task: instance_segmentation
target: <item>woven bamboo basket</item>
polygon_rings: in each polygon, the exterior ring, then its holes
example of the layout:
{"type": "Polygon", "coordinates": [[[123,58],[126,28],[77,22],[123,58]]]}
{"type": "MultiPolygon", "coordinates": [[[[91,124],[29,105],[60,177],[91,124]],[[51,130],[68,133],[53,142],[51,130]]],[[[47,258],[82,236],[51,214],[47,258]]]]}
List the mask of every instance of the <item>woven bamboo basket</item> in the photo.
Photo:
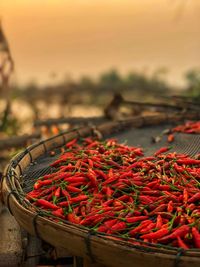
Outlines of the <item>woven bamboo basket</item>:
{"type": "MultiPolygon", "coordinates": [[[[176,266],[183,267],[200,267],[200,249],[183,250],[170,247],[152,245],[146,246],[140,246],[132,245],[124,241],[115,241],[104,237],[104,235],[91,232],[73,224],[69,223],[63,224],[59,224],[41,216],[32,209],[30,203],[25,199],[23,187],[24,181],[24,174],[27,168],[34,165],[40,157],[45,155],[49,151],[60,147],[73,138],[84,137],[94,135],[98,138],[105,138],[124,131],[134,127],[141,127],[149,125],[159,125],[167,122],[171,123],[180,121],[186,118],[186,114],[178,115],[168,115],[140,116],[121,121],[105,123],[96,127],[86,127],[77,129],[70,132],[63,133],[51,138],[31,146],[11,160],[4,173],[4,178],[2,183],[3,199],[11,213],[22,227],[31,234],[36,235],[47,242],[56,247],[67,249],[71,254],[85,258],[97,263],[107,266],[119,267],[123,266],[130,267],[152,267],[162,265],[172,267],[176,266]]],[[[192,115],[188,115],[187,119],[192,119],[192,115]]]]}

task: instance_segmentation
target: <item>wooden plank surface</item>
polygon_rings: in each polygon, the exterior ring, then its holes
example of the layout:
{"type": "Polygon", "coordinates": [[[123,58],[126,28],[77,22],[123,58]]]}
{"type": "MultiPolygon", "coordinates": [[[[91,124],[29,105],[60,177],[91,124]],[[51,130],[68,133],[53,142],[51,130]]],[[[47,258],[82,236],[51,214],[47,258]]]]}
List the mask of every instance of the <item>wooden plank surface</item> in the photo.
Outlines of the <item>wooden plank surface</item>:
{"type": "Polygon", "coordinates": [[[0,203],[0,267],[11,266],[20,266],[21,261],[22,257],[22,250],[21,235],[20,228],[18,224],[14,218],[9,212],[7,208],[0,203]]]}

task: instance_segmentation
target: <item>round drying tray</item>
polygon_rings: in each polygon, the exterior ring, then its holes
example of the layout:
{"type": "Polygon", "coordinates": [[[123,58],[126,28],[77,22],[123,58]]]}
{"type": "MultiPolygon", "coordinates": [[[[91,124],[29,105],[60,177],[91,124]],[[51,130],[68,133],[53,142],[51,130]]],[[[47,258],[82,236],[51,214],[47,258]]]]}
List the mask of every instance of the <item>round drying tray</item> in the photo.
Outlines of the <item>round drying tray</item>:
{"type": "MultiPolygon", "coordinates": [[[[157,266],[162,263],[166,266],[173,267],[171,266],[187,267],[191,266],[196,267],[200,266],[200,249],[192,249],[185,251],[181,249],[150,244],[147,246],[132,245],[124,241],[116,241],[105,238],[103,234],[93,232],[68,222],[61,224],[52,221],[44,217],[31,208],[30,202],[26,200],[25,194],[31,190],[36,179],[40,176],[51,172],[50,163],[54,161],[59,155],[60,148],[68,141],[75,138],[84,137],[93,135],[97,138],[108,138],[113,137],[117,138],[119,142],[125,142],[129,145],[142,146],[145,150],[146,155],[153,153],[160,147],[167,144],[165,135],[158,144],[152,143],[152,137],[158,136],[165,130],[186,119],[186,115],[158,115],[154,116],[141,116],[128,119],[121,121],[105,123],[96,127],[84,127],[60,134],[31,146],[11,160],[5,171],[2,185],[3,197],[4,201],[11,213],[22,227],[31,234],[37,235],[42,239],[54,246],[66,249],[73,255],[88,258],[92,261],[108,266],[119,267],[123,266],[130,267],[138,266],[143,267],[157,266]],[[49,151],[56,151],[55,156],[51,157],[49,151]]],[[[171,151],[190,154],[192,156],[200,152],[200,135],[178,134],[178,132],[172,145],[171,151]]]]}

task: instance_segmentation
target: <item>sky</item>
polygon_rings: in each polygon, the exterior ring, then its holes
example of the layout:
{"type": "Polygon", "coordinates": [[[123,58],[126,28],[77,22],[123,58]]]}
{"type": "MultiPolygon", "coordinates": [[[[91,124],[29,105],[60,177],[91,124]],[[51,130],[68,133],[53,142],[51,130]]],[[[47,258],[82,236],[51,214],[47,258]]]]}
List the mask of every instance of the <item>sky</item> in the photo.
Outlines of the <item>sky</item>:
{"type": "Polygon", "coordinates": [[[188,68],[200,67],[200,5],[199,0],[41,0],[0,0],[0,16],[2,20],[5,33],[9,42],[16,66],[15,80],[19,83],[25,83],[34,80],[42,84],[55,80],[59,80],[69,77],[76,79],[84,75],[97,77],[100,73],[116,67],[122,74],[132,71],[141,71],[149,74],[157,68],[165,67],[169,70],[167,77],[171,84],[182,84],[181,76],[188,68]]]}

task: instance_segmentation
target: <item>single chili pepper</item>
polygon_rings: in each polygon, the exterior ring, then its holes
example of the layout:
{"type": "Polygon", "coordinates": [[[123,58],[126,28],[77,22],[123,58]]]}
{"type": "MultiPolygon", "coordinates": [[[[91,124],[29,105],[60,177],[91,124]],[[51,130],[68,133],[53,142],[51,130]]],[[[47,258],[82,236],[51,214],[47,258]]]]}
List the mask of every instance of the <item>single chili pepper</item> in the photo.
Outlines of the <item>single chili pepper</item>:
{"type": "Polygon", "coordinates": [[[185,171],[184,167],[182,166],[180,166],[176,163],[175,162],[173,166],[174,168],[177,172],[184,173],[185,171]]]}
{"type": "Polygon", "coordinates": [[[168,151],[169,149],[169,147],[163,147],[161,148],[154,153],[155,156],[157,156],[168,151]]]}
{"type": "Polygon", "coordinates": [[[113,190],[109,187],[107,185],[106,190],[106,195],[109,199],[112,195],[113,193],[113,190]]]}
{"type": "Polygon", "coordinates": [[[62,207],[69,207],[70,205],[70,200],[66,200],[68,201],[63,201],[58,203],[59,206],[62,207]]]}
{"type": "MultiPolygon", "coordinates": [[[[54,197],[55,191],[52,191],[51,193],[43,197],[43,199],[47,200],[48,201],[52,201],[54,197]]],[[[53,204],[55,204],[54,201],[53,204]]]]}
{"type": "Polygon", "coordinates": [[[74,223],[75,224],[79,224],[80,222],[80,218],[72,212],[73,213],[69,213],[67,216],[68,221],[74,223]]]}
{"type": "Polygon", "coordinates": [[[64,216],[62,208],[60,208],[58,209],[53,211],[52,214],[53,215],[63,219],[65,219],[65,216],[64,216]]]}
{"type": "Polygon", "coordinates": [[[59,172],[54,172],[56,173],[47,174],[42,177],[44,180],[47,179],[52,178],[59,172]]]}
{"type": "Polygon", "coordinates": [[[54,193],[54,196],[57,198],[59,198],[61,194],[61,188],[59,186],[54,193]]]}
{"type": "Polygon", "coordinates": [[[200,234],[198,230],[196,229],[198,228],[192,227],[192,235],[194,240],[195,246],[196,248],[200,248],[200,234]]]}
{"type": "Polygon", "coordinates": [[[81,206],[80,209],[81,214],[84,218],[86,215],[86,207],[85,206],[81,206]]]}
{"type": "Polygon", "coordinates": [[[139,199],[141,202],[142,203],[146,204],[153,203],[153,200],[149,197],[141,195],[140,194],[139,199]]]}
{"type": "Polygon", "coordinates": [[[54,184],[52,187],[42,190],[38,196],[38,197],[42,197],[47,195],[52,192],[56,189],[56,187],[54,184]]]}
{"type": "Polygon", "coordinates": [[[179,202],[179,200],[176,196],[171,193],[167,191],[163,191],[163,193],[166,197],[170,199],[174,202],[179,202]]]}
{"type": "Polygon", "coordinates": [[[146,220],[142,222],[141,222],[139,226],[136,227],[129,231],[129,235],[132,236],[133,236],[138,233],[139,233],[142,228],[144,228],[149,225],[152,221],[150,220],[146,220]]]}
{"type": "Polygon", "coordinates": [[[129,196],[127,195],[122,195],[122,196],[118,198],[118,200],[123,201],[128,201],[129,200],[129,196]]]}
{"type": "Polygon", "coordinates": [[[159,229],[161,228],[163,224],[163,220],[160,214],[157,216],[156,223],[156,228],[159,229]]]}
{"type": "Polygon", "coordinates": [[[183,203],[186,204],[187,204],[188,200],[188,192],[186,188],[184,188],[183,193],[183,203]]]}
{"type": "Polygon", "coordinates": [[[153,239],[155,240],[163,237],[167,235],[168,233],[169,235],[169,231],[167,227],[164,228],[163,226],[163,228],[155,232],[150,233],[142,235],[141,237],[140,235],[140,238],[145,239],[153,239]]]}
{"type": "Polygon", "coordinates": [[[26,198],[29,200],[33,199],[38,198],[41,193],[41,191],[39,190],[34,190],[36,191],[32,191],[26,194],[26,198]]]}
{"type": "Polygon", "coordinates": [[[120,166],[117,162],[110,160],[108,160],[107,163],[112,166],[114,166],[118,168],[120,168],[120,166]]]}
{"type": "Polygon", "coordinates": [[[101,170],[95,169],[94,172],[101,177],[105,178],[103,179],[106,180],[107,179],[107,175],[101,170]]]}
{"type": "Polygon", "coordinates": [[[140,148],[136,148],[132,151],[138,156],[143,156],[144,155],[142,149],[140,148]]]}
{"type": "Polygon", "coordinates": [[[69,201],[71,198],[71,196],[66,190],[62,189],[61,192],[63,196],[65,196],[69,201]]]}
{"type": "Polygon", "coordinates": [[[155,190],[156,189],[164,191],[168,191],[172,188],[168,185],[157,185],[159,186],[155,186],[155,190]]]}
{"type": "Polygon", "coordinates": [[[144,220],[148,218],[148,216],[137,216],[133,217],[129,217],[124,219],[127,223],[133,223],[144,220]]]}
{"type": "Polygon", "coordinates": [[[81,182],[72,182],[74,183],[70,183],[70,186],[76,187],[85,186],[85,183],[81,182]]]}
{"type": "Polygon", "coordinates": [[[132,176],[133,175],[132,171],[126,171],[128,172],[120,173],[120,179],[126,178],[132,176]]]}
{"type": "Polygon", "coordinates": [[[178,164],[193,165],[200,165],[200,160],[192,159],[179,159],[176,161],[178,164]]]}
{"type": "Polygon", "coordinates": [[[150,224],[145,227],[146,228],[141,229],[140,233],[142,234],[143,233],[147,233],[152,230],[156,227],[156,223],[152,222],[150,224]]]}
{"type": "Polygon", "coordinates": [[[57,204],[56,203],[61,194],[61,189],[59,186],[55,191],[52,197],[53,197],[53,204],[57,204]]]}
{"type": "Polygon", "coordinates": [[[153,188],[158,185],[159,187],[159,184],[158,180],[156,180],[148,183],[148,187],[153,188]]]}
{"type": "Polygon", "coordinates": [[[71,183],[78,182],[82,182],[83,183],[87,181],[85,177],[81,177],[73,175],[75,176],[71,177],[64,178],[64,181],[71,183]]]}
{"type": "Polygon", "coordinates": [[[68,190],[70,192],[78,193],[82,192],[82,190],[76,187],[68,185],[66,188],[66,190],[68,190]]]}
{"type": "Polygon", "coordinates": [[[125,227],[127,227],[125,222],[118,222],[112,226],[111,229],[112,232],[116,232],[121,231],[125,229],[127,228],[125,227]]]}
{"type": "Polygon", "coordinates": [[[98,184],[95,172],[91,169],[89,169],[87,174],[86,175],[90,180],[93,185],[97,187],[98,185],[98,184]]]}
{"type": "Polygon", "coordinates": [[[118,220],[116,219],[110,219],[104,222],[104,226],[108,227],[106,228],[110,228],[115,224],[116,224],[118,220]]]}
{"type": "Polygon", "coordinates": [[[77,140],[76,138],[74,139],[73,139],[70,141],[65,145],[67,148],[71,147],[76,144],[77,140]]]}
{"type": "Polygon", "coordinates": [[[174,140],[175,139],[173,134],[169,134],[167,138],[167,141],[170,143],[172,143],[174,140]]]}
{"type": "Polygon", "coordinates": [[[93,148],[97,147],[99,143],[97,142],[99,141],[93,141],[93,142],[87,145],[87,149],[93,148]]]}
{"type": "Polygon", "coordinates": [[[173,201],[172,200],[168,202],[167,209],[168,212],[172,213],[174,209],[173,205],[173,201]]]}
{"type": "Polygon", "coordinates": [[[55,205],[48,201],[43,199],[38,199],[36,202],[36,204],[45,208],[50,209],[52,209],[55,210],[60,208],[56,205],[55,205]]]}
{"type": "Polygon", "coordinates": [[[108,179],[103,182],[102,183],[103,186],[111,183],[119,179],[120,178],[116,175],[113,177],[108,179]]]}
{"type": "Polygon", "coordinates": [[[197,201],[200,201],[200,192],[197,193],[190,198],[188,199],[188,203],[193,203],[197,201]]]}
{"type": "Polygon", "coordinates": [[[84,200],[88,199],[88,196],[84,195],[79,195],[79,196],[71,198],[70,203],[74,203],[83,201],[84,200]]]}
{"type": "Polygon", "coordinates": [[[100,225],[97,230],[99,232],[101,232],[106,233],[108,229],[109,228],[104,225],[100,225]]]}
{"type": "Polygon", "coordinates": [[[178,246],[182,248],[187,250],[188,248],[189,250],[189,246],[185,244],[185,243],[178,235],[177,239],[178,243],[178,246]]]}
{"type": "Polygon", "coordinates": [[[45,180],[41,181],[43,180],[38,180],[34,185],[34,189],[36,189],[36,190],[45,185],[51,185],[52,184],[52,180],[45,180]]]}
{"type": "Polygon", "coordinates": [[[91,224],[91,222],[94,222],[92,221],[99,219],[97,220],[104,218],[104,214],[97,214],[93,215],[88,215],[87,217],[80,221],[80,225],[85,225],[85,226],[89,224],[91,224]]]}

